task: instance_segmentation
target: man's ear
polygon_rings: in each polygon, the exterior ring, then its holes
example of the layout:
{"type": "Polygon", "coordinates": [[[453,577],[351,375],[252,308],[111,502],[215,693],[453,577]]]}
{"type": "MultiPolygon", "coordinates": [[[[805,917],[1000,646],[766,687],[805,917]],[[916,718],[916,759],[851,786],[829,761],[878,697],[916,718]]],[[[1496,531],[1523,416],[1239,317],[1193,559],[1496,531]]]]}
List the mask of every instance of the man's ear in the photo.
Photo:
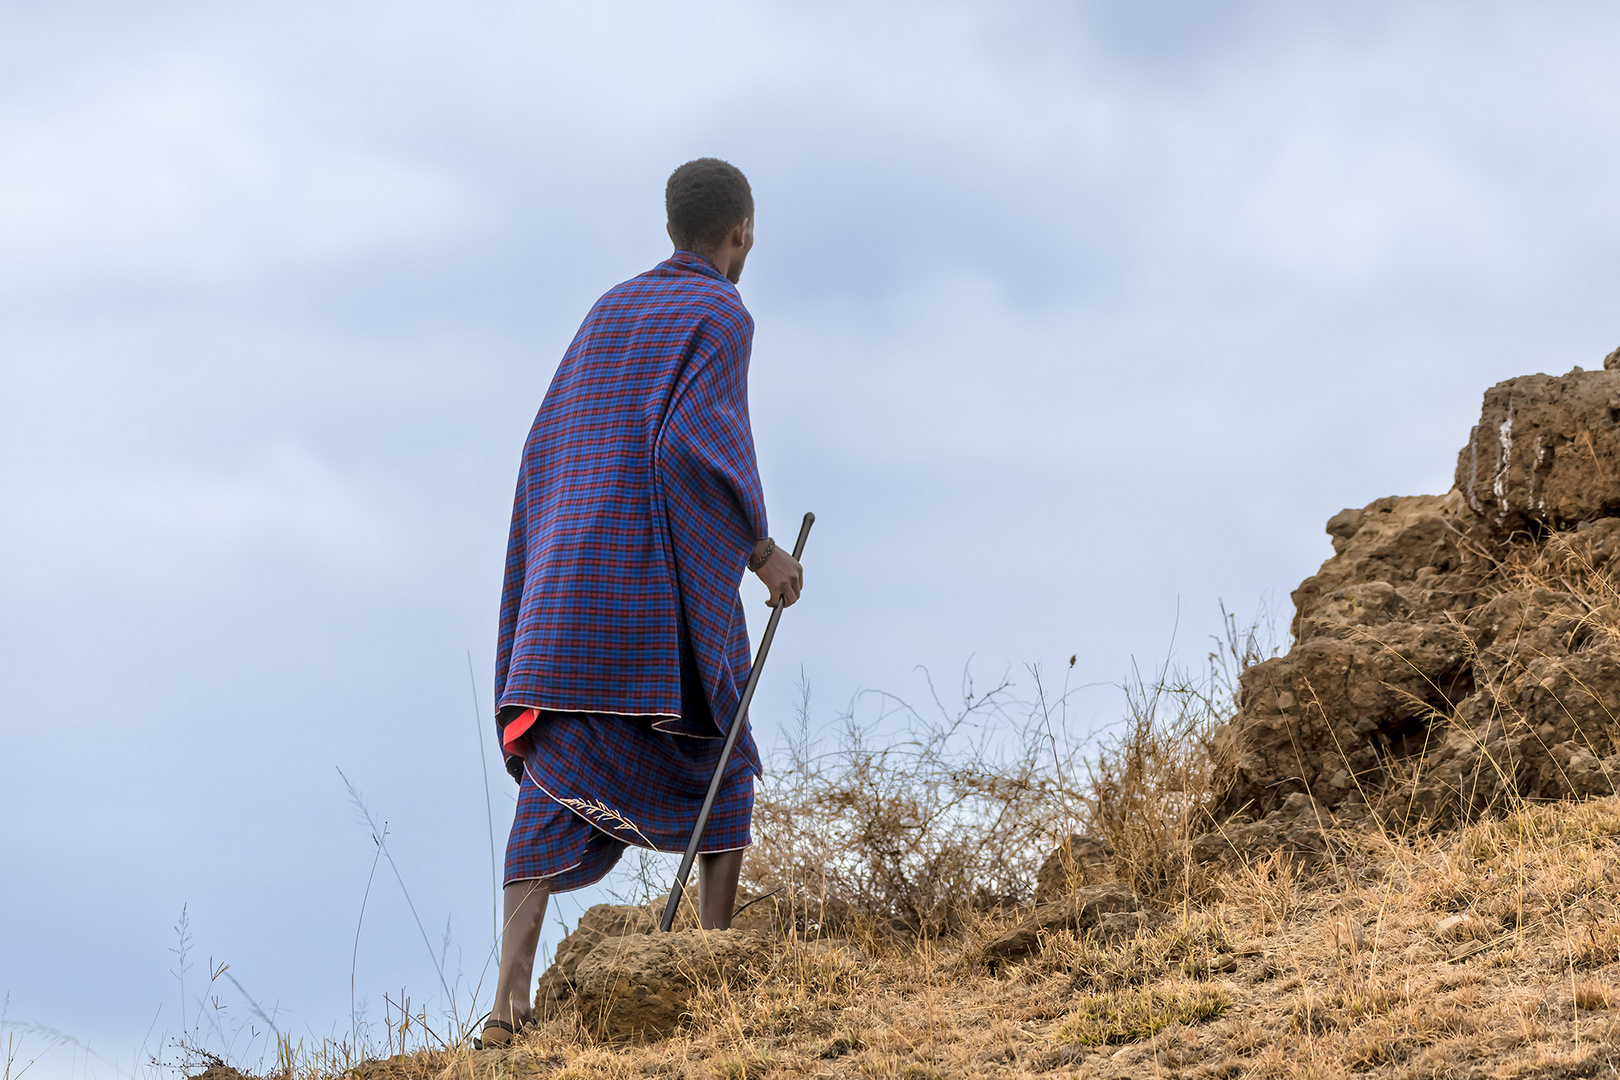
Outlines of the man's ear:
{"type": "Polygon", "coordinates": [[[676,240],[673,233],[672,226],[666,223],[666,233],[669,237],[672,244],[677,250],[680,249],[680,245],[676,240]]]}
{"type": "Polygon", "coordinates": [[[731,229],[727,238],[730,245],[738,249],[746,248],[748,232],[752,219],[746,218],[731,229]]]}

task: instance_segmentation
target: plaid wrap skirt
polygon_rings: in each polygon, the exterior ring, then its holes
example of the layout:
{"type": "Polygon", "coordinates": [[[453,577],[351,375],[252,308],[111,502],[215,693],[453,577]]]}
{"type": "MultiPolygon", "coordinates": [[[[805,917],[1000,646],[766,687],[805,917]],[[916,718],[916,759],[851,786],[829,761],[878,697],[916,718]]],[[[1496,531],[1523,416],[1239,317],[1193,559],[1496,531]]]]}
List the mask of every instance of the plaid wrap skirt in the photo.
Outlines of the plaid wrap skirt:
{"type": "MultiPolygon", "coordinates": [[[[596,883],[612,869],[629,845],[676,853],[684,852],[719,757],[722,740],[679,735],[657,730],[649,717],[543,711],[523,737],[524,770],[505,862],[505,882],[550,878],[552,892],[564,892],[596,883]]],[[[733,753],[700,848],[702,854],[740,849],[751,845],[750,824],[754,795],[753,770],[741,754],[733,753]]]]}

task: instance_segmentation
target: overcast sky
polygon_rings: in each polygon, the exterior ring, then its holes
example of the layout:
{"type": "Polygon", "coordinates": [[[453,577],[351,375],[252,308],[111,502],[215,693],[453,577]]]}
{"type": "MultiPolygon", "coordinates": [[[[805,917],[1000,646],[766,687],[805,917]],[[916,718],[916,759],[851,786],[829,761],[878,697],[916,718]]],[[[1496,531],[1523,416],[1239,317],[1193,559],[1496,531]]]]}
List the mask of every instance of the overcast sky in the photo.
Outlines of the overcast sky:
{"type": "Polygon", "coordinates": [[[754,718],[768,749],[804,675],[816,724],[830,724],[864,687],[920,696],[922,666],[953,687],[966,663],[984,681],[1077,657],[1076,727],[1111,723],[1132,658],[1198,660],[1224,601],[1242,614],[1286,594],[1331,551],[1321,526],[1334,511],[1385,495],[1444,491],[1487,385],[1522,373],[1596,367],[1619,340],[1620,11],[1603,4],[1035,4],[49,3],[0,0],[0,928],[0,985],[13,1023],[51,1026],[92,1047],[52,1050],[33,1077],[115,1077],[183,1028],[172,927],[186,905],[194,938],[189,1011],[213,958],[241,984],[215,983],[230,1026],[252,1019],[243,990],[295,1035],[348,1030],[350,974],[377,1019],[385,992],[435,1002],[438,981],[397,883],[378,872],[355,953],[355,930],[374,852],[336,768],[365,794],[436,948],[449,920],[451,972],[475,981],[490,939],[490,858],[481,753],[491,768],[496,841],[503,846],[514,790],[490,755],[486,727],[501,560],[519,447],[557,361],[594,298],[667,255],[660,198],[668,171],[695,155],[727,157],[753,181],[759,238],[740,288],[758,323],[750,381],[754,426],[776,536],[816,510],[804,599],[785,620],[754,718]]]}

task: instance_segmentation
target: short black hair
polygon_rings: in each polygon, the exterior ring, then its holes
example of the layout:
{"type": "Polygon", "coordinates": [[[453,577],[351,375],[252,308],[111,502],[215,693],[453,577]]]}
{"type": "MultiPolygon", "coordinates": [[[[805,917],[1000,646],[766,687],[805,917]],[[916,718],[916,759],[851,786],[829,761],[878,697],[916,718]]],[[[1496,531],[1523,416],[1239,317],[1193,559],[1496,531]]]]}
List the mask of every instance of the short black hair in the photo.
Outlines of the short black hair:
{"type": "Polygon", "coordinates": [[[670,175],[666,187],[666,207],[671,238],[679,249],[708,254],[718,249],[730,230],[753,214],[753,200],[749,183],[741,171],[727,162],[714,158],[699,158],[681,165],[670,175]]]}

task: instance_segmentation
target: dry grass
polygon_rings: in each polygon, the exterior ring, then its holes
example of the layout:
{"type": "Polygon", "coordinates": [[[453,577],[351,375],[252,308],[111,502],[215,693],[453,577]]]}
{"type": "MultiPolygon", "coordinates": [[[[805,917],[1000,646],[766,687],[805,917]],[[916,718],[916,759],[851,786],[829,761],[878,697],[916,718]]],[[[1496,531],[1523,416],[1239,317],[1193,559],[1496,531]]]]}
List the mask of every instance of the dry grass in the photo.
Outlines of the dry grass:
{"type": "Polygon", "coordinates": [[[1008,922],[1009,914],[979,915],[960,937],[940,941],[881,937],[870,954],[785,940],[743,991],[713,986],[696,996],[681,1029],[669,1039],[620,1045],[593,1042],[568,1015],[543,1024],[507,1052],[436,1051],[365,1064],[355,1072],[365,1080],[478,1080],[513,1077],[974,1077],[1060,1074],[1099,1077],[1515,1077],[1608,1075],[1620,1061],[1620,953],[1615,948],[1620,897],[1620,798],[1532,808],[1446,836],[1388,841],[1374,834],[1344,838],[1349,853],[1338,868],[1292,875],[1293,901],[1277,911],[1275,875],[1231,873],[1215,879],[1209,896],[1164,909],[1132,939],[1109,943],[1070,934],[1053,935],[1038,954],[994,972],[970,962],[973,940],[1008,922]],[[1442,932],[1444,919],[1467,917],[1442,932]]]}
{"type": "Polygon", "coordinates": [[[1231,999],[1222,989],[1210,986],[1161,984],[1142,988],[1113,991],[1085,996],[1078,1007],[1061,1022],[1052,1034],[1056,1039],[1093,1047],[1142,1041],[1155,1035],[1172,1024],[1196,1024],[1221,1016],[1230,1008],[1231,999]]]}
{"type": "MultiPolygon", "coordinates": [[[[1307,874],[1278,861],[1213,878],[1203,896],[1158,905],[1154,918],[1131,939],[1109,942],[1072,934],[1052,935],[1037,954],[993,972],[971,962],[973,944],[1015,918],[1011,910],[977,914],[947,940],[872,934],[867,951],[786,937],[739,988],[711,985],[693,999],[681,1028],[667,1039],[627,1044],[598,1043],[567,1013],[530,1031],[510,1051],[421,1050],[347,1068],[359,1080],[502,1080],[526,1077],[586,1078],[961,1077],[1059,1074],[1102,1077],[1596,1076],[1620,1062],[1620,798],[1524,808],[1448,835],[1391,839],[1372,833],[1341,837],[1347,855],[1335,866],[1307,874]]],[[[314,1078],[343,1071],[294,1053],[283,1075],[314,1078]]]]}

